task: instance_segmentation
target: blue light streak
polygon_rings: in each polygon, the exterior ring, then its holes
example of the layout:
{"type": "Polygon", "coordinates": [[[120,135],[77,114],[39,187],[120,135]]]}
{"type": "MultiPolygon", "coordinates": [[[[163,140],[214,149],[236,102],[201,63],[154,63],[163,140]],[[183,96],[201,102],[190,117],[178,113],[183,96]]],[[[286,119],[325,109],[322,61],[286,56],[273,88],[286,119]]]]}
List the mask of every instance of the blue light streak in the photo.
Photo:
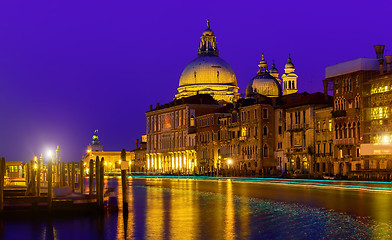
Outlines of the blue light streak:
{"type": "Polygon", "coordinates": [[[342,180],[326,180],[304,179],[293,179],[271,178],[265,178],[243,177],[220,177],[198,176],[172,176],[150,175],[137,175],[129,177],[142,178],[167,179],[192,180],[222,181],[244,182],[255,183],[274,184],[278,184],[296,186],[323,187],[335,189],[344,189],[363,190],[384,191],[388,192],[392,192],[392,186],[391,182],[364,181],[342,180]],[[376,184],[383,186],[368,186],[364,184],[370,184],[368,185],[376,184]],[[353,185],[353,183],[357,183],[357,185],[353,185]],[[386,185],[385,187],[382,185],[386,185]]]}

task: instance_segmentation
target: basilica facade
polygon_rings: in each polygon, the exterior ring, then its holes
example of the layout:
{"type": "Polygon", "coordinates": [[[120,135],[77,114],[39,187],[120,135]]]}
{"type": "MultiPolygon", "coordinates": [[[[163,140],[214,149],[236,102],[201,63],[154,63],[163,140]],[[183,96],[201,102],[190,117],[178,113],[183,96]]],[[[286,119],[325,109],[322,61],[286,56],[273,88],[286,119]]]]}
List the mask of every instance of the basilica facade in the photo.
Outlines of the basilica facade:
{"type": "Polygon", "coordinates": [[[278,108],[291,99],[286,96],[297,93],[297,75],[290,56],[284,69],[284,73],[279,79],[279,72],[274,63],[270,69],[263,54],[255,76],[248,83],[245,96],[240,95],[236,75],[228,63],[220,57],[215,35],[207,19],[207,27],[202,34],[196,58],[187,65],[180,76],[178,92],[172,102],[165,104],[159,104],[146,113],[146,134],[147,138],[146,161],[146,169],[151,172],[161,173],[208,174],[216,174],[223,173],[229,169],[240,174],[275,174],[279,172],[284,161],[283,149],[284,109],[278,108]],[[276,163],[278,158],[281,165],[276,163]]]}

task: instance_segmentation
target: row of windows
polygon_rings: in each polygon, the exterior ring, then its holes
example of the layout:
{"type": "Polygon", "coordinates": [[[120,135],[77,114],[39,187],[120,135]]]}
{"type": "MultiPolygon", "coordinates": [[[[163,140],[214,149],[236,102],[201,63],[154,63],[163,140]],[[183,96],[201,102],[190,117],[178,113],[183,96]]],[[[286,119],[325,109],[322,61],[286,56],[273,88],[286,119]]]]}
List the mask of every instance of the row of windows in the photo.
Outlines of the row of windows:
{"type": "MultiPolygon", "coordinates": [[[[249,110],[247,111],[242,111],[241,114],[241,120],[242,122],[246,121],[250,121],[251,120],[251,111],[249,110]]],[[[268,119],[268,110],[267,108],[263,108],[262,111],[262,118],[264,119],[268,119]]],[[[258,119],[258,113],[257,109],[253,109],[253,117],[252,119],[258,119]]]]}
{"type": "Polygon", "coordinates": [[[353,78],[347,78],[339,80],[340,79],[336,80],[335,84],[336,88],[336,93],[339,93],[339,89],[340,89],[342,93],[349,92],[353,91],[354,86],[357,87],[359,86],[359,76],[357,76],[352,79],[353,78]]]}
{"type": "Polygon", "coordinates": [[[292,124],[293,126],[293,121],[294,123],[295,124],[306,123],[306,111],[304,110],[304,111],[300,112],[302,111],[294,112],[295,113],[291,112],[289,115],[290,117],[289,121],[291,126],[292,124]],[[301,114],[302,116],[302,123],[301,120],[301,114]]]}
{"type": "Polygon", "coordinates": [[[322,123],[319,121],[317,121],[316,131],[317,130],[327,130],[331,132],[332,130],[332,120],[328,120],[328,129],[326,123],[326,122],[324,119],[322,123]]]}
{"type": "Polygon", "coordinates": [[[330,155],[333,151],[333,143],[329,142],[331,143],[326,144],[328,143],[318,143],[317,146],[316,150],[316,154],[324,154],[329,153],[330,155]]]}
{"type": "Polygon", "coordinates": [[[340,124],[335,124],[335,137],[336,139],[351,138],[356,138],[358,135],[358,139],[360,135],[360,124],[358,121],[357,125],[354,121],[353,123],[348,123],[346,126],[346,123],[340,124]]]}
{"type": "MultiPolygon", "coordinates": [[[[334,109],[339,111],[340,110],[347,110],[347,108],[346,99],[343,97],[337,97],[334,102],[334,109]]],[[[357,95],[354,100],[354,108],[358,109],[360,106],[360,97],[361,96],[357,95]]],[[[352,108],[353,106],[351,102],[349,100],[348,108],[352,108]]]]}
{"type": "Polygon", "coordinates": [[[183,110],[177,111],[170,113],[163,114],[155,116],[147,117],[147,131],[148,133],[158,131],[171,129],[183,126],[187,125],[186,124],[186,116],[185,109],[183,110]]]}
{"type": "MultiPolygon", "coordinates": [[[[181,132],[180,133],[164,134],[149,136],[148,135],[147,144],[147,148],[148,150],[161,149],[178,148],[187,146],[187,141],[186,143],[187,138],[185,137],[185,133],[181,132]]],[[[194,143],[193,145],[190,146],[194,146],[194,143]]]]}

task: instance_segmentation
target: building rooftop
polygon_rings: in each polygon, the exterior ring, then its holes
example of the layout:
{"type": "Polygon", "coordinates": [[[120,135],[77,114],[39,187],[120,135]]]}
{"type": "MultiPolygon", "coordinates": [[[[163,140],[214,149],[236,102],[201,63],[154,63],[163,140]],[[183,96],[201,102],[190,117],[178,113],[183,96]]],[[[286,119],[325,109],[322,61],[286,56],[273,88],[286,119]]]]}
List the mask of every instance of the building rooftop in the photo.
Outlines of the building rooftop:
{"type": "Polygon", "coordinates": [[[326,97],[323,93],[319,92],[317,92],[309,94],[305,92],[303,97],[297,98],[299,99],[294,99],[293,101],[289,101],[280,108],[289,108],[299,106],[314,104],[321,104],[332,105],[333,103],[333,97],[328,95],[326,99],[326,97]]]}
{"type": "Polygon", "coordinates": [[[188,97],[185,97],[180,99],[176,99],[173,101],[166,104],[162,105],[157,104],[157,105],[155,109],[151,108],[149,112],[162,109],[168,108],[185,104],[198,104],[215,105],[219,105],[219,103],[209,94],[199,94],[188,97]]]}
{"type": "Polygon", "coordinates": [[[336,76],[355,72],[362,71],[378,71],[379,69],[379,64],[376,58],[359,58],[357,59],[356,59],[344,62],[329,66],[325,68],[325,77],[327,78],[331,78],[336,76]]]}

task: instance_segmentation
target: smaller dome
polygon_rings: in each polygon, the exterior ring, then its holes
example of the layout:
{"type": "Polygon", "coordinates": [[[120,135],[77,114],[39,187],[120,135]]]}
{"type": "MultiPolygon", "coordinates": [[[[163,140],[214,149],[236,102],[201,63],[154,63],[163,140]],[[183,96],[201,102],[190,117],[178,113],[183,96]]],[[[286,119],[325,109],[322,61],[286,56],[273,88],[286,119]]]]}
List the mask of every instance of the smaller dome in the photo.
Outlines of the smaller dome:
{"type": "Polygon", "coordinates": [[[281,96],[282,92],[281,86],[277,80],[267,72],[266,72],[262,74],[259,74],[252,79],[249,83],[246,89],[246,97],[251,97],[256,94],[260,94],[269,97],[277,97],[281,96]]]}
{"type": "Polygon", "coordinates": [[[279,73],[277,67],[276,69],[275,63],[273,63],[271,69],[270,68],[270,73],[279,73]]]}
{"type": "Polygon", "coordinates": [[[204,36],[214,36],[214,32],[210,29],[209,28],[205,30],[202,34],[204,36]]]}
{"type": "Polygon", "coordinates": [[[288,60],[288,61],[285,65],[285,69],[295,69],[294,64],[292,62],[290,54],[288,60]]]}

